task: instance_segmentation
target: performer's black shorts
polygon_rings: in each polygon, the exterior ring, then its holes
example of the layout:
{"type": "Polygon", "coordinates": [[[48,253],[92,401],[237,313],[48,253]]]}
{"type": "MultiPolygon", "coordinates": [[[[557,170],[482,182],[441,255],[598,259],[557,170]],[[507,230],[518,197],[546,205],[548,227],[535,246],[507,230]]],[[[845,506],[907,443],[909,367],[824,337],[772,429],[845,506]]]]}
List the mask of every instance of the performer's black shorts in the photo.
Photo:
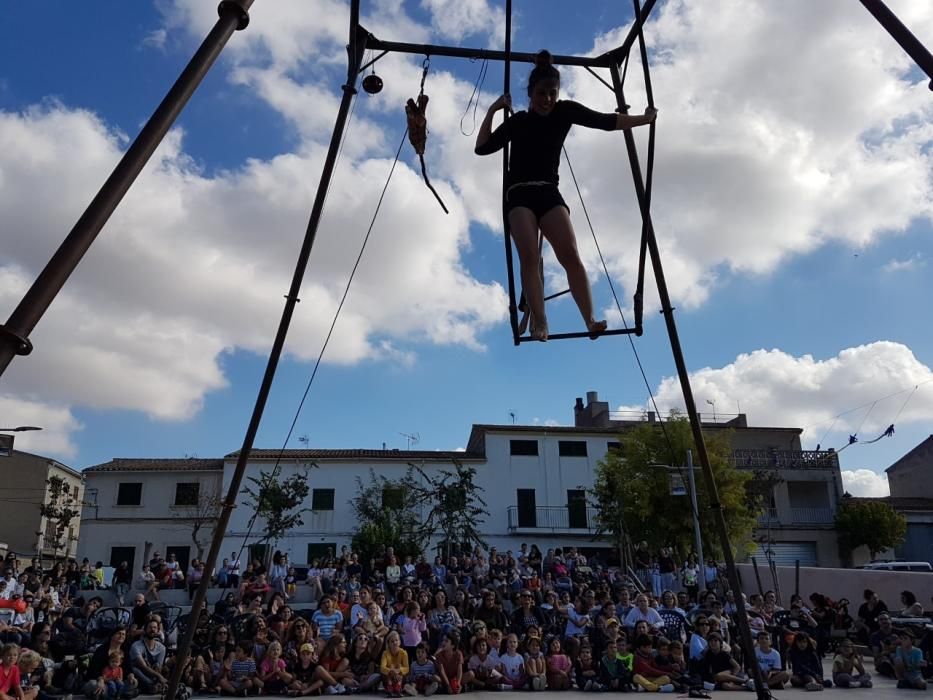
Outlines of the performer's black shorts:
{"type": "Polygon", "coordinates": [[[506,200],[508,212],[517,207],[524,207],[530,209],[538,220],[556,206],[562,206],[569,212],[569,208],[560,193],[556,185],[550,184],[526,183],[528,184],[518,184],[510,188],[507,193],[506,200]]]}

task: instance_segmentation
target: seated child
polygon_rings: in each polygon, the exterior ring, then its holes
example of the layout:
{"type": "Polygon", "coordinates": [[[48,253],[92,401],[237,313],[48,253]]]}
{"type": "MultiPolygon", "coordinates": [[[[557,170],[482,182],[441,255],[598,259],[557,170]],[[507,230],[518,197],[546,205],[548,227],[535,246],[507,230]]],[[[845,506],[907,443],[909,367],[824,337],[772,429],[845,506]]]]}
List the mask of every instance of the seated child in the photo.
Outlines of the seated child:
{"type": "Polygon", "coordinates": [[[832,670],[832,679],[837,688],[857,688],[861,687],[872,688],[871,676],[866,672],[861,655],[856,652],[854,644],[851,640],[847,639],[842,641],[834,658],[832,670]]]}
{"type": "Polygon", "coordinates": [[[768,688],[775,689],[783,689],[785,685],[790,679],[790,673],[782,668],[782,660],[779,652],[772,647],[771,635],[767,632],[762,631],[757,634],[758,645],[755,650],[756,659],[763,681],[768,688]]]}
{"type": "Polygon", "coordinates": [[[669,693],[675,690],[670,678],[660,669],[655,666],[652,639],[647,635],[639,635],[635,640],[635,650],[633,662],[633,681],[646,691],[669,693]]]}
{"type": "Polygon", "coordinates": [[[410,665],[410,674],[405,689],[407,695],[413,695],[422,694],[426,696],[431,696],[438,690],[440,681],[435,662],[429,657],[427,644],[423,642],[416,646],[415,653],[415,659],[410,665]]]}
{"type": "Polygon", "coordinates": [[[914,646],[912,636],[906,631],[899,634],[899,645],[896,650],[894,666],[897,677],[897,688],[902,689],[913,689],[924,690],[928,687],[922,675],[922,671],[927,664],[920,649],[914,646]]]}

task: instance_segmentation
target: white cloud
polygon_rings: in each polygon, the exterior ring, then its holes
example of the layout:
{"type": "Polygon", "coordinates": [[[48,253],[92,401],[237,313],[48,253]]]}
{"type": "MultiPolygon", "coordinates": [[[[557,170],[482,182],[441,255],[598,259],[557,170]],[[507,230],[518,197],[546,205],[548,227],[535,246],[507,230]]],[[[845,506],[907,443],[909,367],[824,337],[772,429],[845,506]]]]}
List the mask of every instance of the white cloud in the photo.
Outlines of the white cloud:
{"type": "Polygon", "coordinates": [[[11,428],[22,426],[37,426],[43,430],[14,433],[14,449],[22,451],[57,456],[63,461],[77,454],[77,448],[73,441],[73,434],[83,428],[67,407],[51,404],[41,401],[0,394],[0,427],[11,428]]]}
{"type": "Polygon", "coordinates": [[[869,497],[882,497],[890,495],[888,482],[886,476],[868,469],[858,469],[849,471],[841,471],[844,490],[854,496],[869,497]]]}
{"type": "Polygon", "coordinates": [[[168,34],[166,28],[158,28],[146,34],[142,41],[142,45],[145,47],[158,49],[160,50],[164,49],[168,34]]]}
{"type": "Polygon", "coordinates": [[[505,15],[501,7],[492,7],[487,0],[421,0],[421,5],[430,12],[432,20],[432,28],[442,37],[456,41],[472,35],[485,35],[494,42],[500,39],[505,23],[505,15]]]}
{"type": "Polygon", "coordinates": [[[897,259],[892,259],[882,267],[882,271],[886,273],[906,272],[926,267],[926,260],[921,253],[917,253],[906,259],[901,260],[897,259]]]}
{"type": "MultiPolygon", "coordinates": [[[[742,412],[748,415],[750,424],[789,427],[813,426],[804,437],[814,443],[829,429],[852,432],[858,429],[862,437],[883,431],[897,417],[898,424],[933,420],[933,370],[918,361],[909,348],[899,343],[881,341],[844,350],[834,357],[819,361],[810,355],[795,357],[780,350],[759,350],[738,356],[735,361],[721,368],[705,368],[691,373],[690,379],[696,402],[704,412],[710,412],[704,401],[714,401],[720,412],[730,411],[739,401],[742,412]],[[882,398],[902,389],[906,390],[894,396],[882,398]],[[921,387],[912,392],[913,385],[921,387]],[[855,406],[865,407],[850,411],[855,406]]],[[[656,399],[662,412],[683,406],[680,383],[674,376],[662,380],[656,392],[656,399]]]]}
{"type": "MultiPolygon", "coordinates": [[[[298,153],[247,162],[240,169],[205,177],[184,154],[182,133],[177,131],[168,138],[32,336],[37,349],[28,360],[15,361],[4,378],[9,391],[40,391],[44,400],[107,409],[133,409],[164,419],[186,419],[199,410],[205,394],[226,384],[220,364],[223,352],[235,348],[265,353],[279,317],[307,217],[324,154],[323,146],[308,140],[298,153]]],[[[454,191],[438,183],[454,213],[447,217],[423,191],[420,175],[400,162],[325,360],[342,364],[377,359],[411,365],[413,343],[460,344],[482,350],[478,334],[503,319],[508,305],[500,285],[479,283],[461,266],[460,255],[468,244],[466,217],[454,191]]],[[[0,113],[0,205],[9,229],[20,233],[4,243],[4,261],[0,267],[0,315],[7,314],[120,155],[124,141],[93,114],[52,104],[20,114],[0,113]]],[[[354,158],[345,152],[333,185],[286,350],[296,358],[316,358],[392,162],[382,158],[354,158]]]]}

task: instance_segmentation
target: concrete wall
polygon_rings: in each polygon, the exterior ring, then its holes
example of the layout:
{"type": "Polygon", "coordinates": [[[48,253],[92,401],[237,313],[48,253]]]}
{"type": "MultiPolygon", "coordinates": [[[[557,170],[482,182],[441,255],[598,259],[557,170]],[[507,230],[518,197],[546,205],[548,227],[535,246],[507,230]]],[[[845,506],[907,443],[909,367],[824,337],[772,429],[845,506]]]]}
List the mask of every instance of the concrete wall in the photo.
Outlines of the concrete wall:
{"type": "MultiPolygon", "coordinates": [[[[876,591],[892,611],[900,608],[900,591],[911,590],[926,609],[932,608],[931,599],[933,595],[933,573],[900,572],[812,567],[800,567],[800,593],[806,600],[813,592],[819,592],[835,600],[846,598],[851,602],[850,613],[854,616],[863,600],[863,592],[866,588],[876,591]]],[[[789,604],[790,597],[795,591],[795,567],[777,567],[779,585],[785,607],[789,604]]],[[[748,595],[759,591],[752,564],[738,564],[743,592],[748,595]]],[[[763,590],[777,590],[766,563],[759,561],[759,571],[763,590]]]]}

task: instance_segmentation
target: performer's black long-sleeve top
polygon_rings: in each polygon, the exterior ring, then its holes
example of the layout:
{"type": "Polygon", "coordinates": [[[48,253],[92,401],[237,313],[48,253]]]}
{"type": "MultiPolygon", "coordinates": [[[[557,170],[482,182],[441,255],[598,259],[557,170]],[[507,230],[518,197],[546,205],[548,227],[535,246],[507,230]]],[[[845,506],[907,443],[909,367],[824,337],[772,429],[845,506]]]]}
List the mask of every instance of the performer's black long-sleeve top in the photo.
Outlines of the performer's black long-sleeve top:
{"type": "Polygon", "coordinates": [[[586,127],[610,131],[616,129],[617,117],[616,113],[599,113],[574,101],[562,100],[557,102],[549,115],[542,115],[532,111],[519,111],[493,131],[486,143],[474,150],[479,155],[489,155],[503,148],[510,141],[512,145],[506,188],[522,182],[548,182],[558,185],[558,171],[562,145],[572,125],[576,124],[586,127]]]}

